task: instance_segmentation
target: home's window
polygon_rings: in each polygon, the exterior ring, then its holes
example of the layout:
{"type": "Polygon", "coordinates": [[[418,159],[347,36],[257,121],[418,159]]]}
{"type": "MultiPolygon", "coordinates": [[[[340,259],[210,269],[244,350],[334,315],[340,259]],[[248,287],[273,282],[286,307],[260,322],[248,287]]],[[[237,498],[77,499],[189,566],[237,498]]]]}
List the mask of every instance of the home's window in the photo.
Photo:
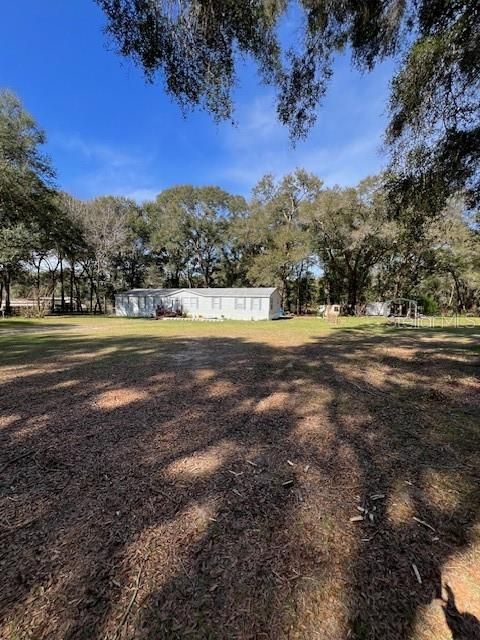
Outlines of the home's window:
{"type": "Polygon", "coordinates": [[[144,310],[145,308],[145,297],[141,296],[138,299],[138,305],[140,310],[144,310]]]}
{"type": "Polygon", "coordinates": [[[198,308],[198,298],[194,297],[193,297],[189,299],[189,307],[193,310],[199,309],[198,308]]]}
{"type": "Polygon", "coordinates": [[[221,308],[221,298],[219,297],[212,297],[211,301],[212,303],[212,309],[216,309],[220,310],[221,308]]]}
{"type": "Polygon", "coordinates": [[[251,310],[261,310],[261,298],[251,298],[251,310]]]}
{"type": "Polygon", "coordinates": [[[246,308],[246,298],[242,297],[239,297],[235,298],[235,309],[240,310],[245,310],[246,308]]]}

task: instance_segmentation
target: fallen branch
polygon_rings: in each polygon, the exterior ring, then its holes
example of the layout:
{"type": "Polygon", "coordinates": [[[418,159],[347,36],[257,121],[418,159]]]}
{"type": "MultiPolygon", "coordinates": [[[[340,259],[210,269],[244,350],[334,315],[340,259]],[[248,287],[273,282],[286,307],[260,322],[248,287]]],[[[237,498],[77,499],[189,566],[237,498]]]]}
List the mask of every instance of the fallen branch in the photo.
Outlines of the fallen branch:
{"type": "Polygon", "coordinates": [[[436,531],[435,528],[426,522],[414,516],[413,519],[414,520],[420,524],[421,524],[426,527],[435,532],[436,531]]]}
{"type": "Polygon", "coordinates": [[[179,557],[179,561],[186,576],[190,582],[193,582],[192,578],[188,572],[184,563],[182,559],[180,558],[179,557]]]}
{"type": "Polygon", "coordinates": [[[417,580],[420,585],[422,584],[422,579],[420,575],[419,571],[415,563],[412,563],[412,568],[414,573],[417,580]]]}
{"type": "Polygon", "coordinates": [[[367,542],[371,541],[374,537],[380,533],[380,530],[378,529],[368,538],[363,538],[362,537],[361,542],[367,542]]]}
{"type": "Polygon", "coordinates": [[[34,454],[34,451],[30,451],[21,455],[10,459],[6,461],[6,463],[1,467],[0,468],[0,473],[2,473],[12,464],[34,454]]]}
{"type": "Polygon", "coordinates": [[[178,506],[179,502],[174,498],[167,493],[162,490],[158,488],[150,487],[150,490],[155,494],[163,496],[165,498],[178,506]]]}
{"type": "Polygon", "coordinates": [[[132,596],[124,613],[119,624],[116,629],[112,637],[112,640],[116,640],[121,632],[123,627],[126,622],[138,593],[140,586],[140,581],[143,565],[141,565],[136,578],[134,590],[132,596]]]}
{"type": "Polygon", "coordinates": [[[357,384],[349,379],[348,383],[355,388],[363,393],[367,393],[374,396],[380,397],[384,397],[387,395],[385,392],[375,389],[376,390],[357,384]]]}

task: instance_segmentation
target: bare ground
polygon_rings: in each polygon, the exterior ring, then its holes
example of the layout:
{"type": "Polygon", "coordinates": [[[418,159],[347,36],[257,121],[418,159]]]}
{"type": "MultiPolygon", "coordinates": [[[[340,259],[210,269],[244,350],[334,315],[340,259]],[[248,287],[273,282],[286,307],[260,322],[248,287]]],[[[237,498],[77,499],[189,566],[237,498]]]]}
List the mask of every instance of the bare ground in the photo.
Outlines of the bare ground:
{"type": "Polygon", "coordinates": [[[7,639],[89,640],[100,639],[217,639],[432,640],[480,638],[480,395],[476,333],[335,331],[307,340],[282,340],[229,336],[220,324],[215,335],[188,335],[188,324],[176,336],[79,335],[62,330],[55,335],[13,336],[3,353],[0,374],[0,637],[7,639]]]}

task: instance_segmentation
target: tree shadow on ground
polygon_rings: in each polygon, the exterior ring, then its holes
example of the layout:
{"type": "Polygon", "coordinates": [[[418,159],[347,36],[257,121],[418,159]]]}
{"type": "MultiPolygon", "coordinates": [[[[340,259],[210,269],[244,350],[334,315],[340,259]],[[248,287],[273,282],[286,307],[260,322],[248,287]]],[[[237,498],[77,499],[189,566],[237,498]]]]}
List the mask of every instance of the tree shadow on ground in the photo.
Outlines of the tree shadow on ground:
{"type": "MultiPolygon", "coordinates": [[[[0,604],[0,636],[71,640],[103,638],[303,638],[413,639],[418,613],[440,595],[443,570],[453,555],[470,550],[479,518],[478,472],[479,446],[474,361],[455,338],[425,342],[423,333],[390,336],[337,332],[305,345],[287,348],[226,337],[122,338],[87,339],[66,334],[38,337],[32,366],[14,369],[32,346],[27,338],[16,339],[0,395],[0,536],[0,563],[5,587],[0,604]]],[[[447,601],[444,618],[454,634],[455,614],[447,601]]]]}
{"type": "Polygon", "coordinates": [[[468,613],[463,613],[459,611],[456,605],[454,593],[447,583],[445,587],[447,595],[443,608],[445,619],[452,636],[452,640],[466,640],[480,638],[480,622],[478,618],[468,613]]]}
{"type": "Polygon", "coordinates": [[[76,325],[71,322],[68,323],[55,321],[40,321],[37,319],[8,319],[0,318],[0,338],[5,336],[14,335],[22,335],[27,331],[30,333],[41,333],[46,332],[50,333],[54,331],[65,329],[74,329],[76,325]]]}

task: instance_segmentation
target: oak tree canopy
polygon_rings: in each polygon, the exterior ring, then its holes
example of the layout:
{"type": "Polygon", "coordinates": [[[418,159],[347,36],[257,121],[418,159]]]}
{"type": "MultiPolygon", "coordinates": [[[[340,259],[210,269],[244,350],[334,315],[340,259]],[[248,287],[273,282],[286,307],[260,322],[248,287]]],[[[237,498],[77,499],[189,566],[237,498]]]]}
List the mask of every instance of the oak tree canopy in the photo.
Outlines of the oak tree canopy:
{"type": "Polygon", "coordinates": [[[390,117],[386,138],[392,152],[391,168],[395,171],[394,191],[424,207],[434,209],[447,196],[464,189],[471,203],[480,202],[480,183],[478,167],[480,143],[480,3],[476,0],[303,0],[296,2],[284,0],[96,0],[107,16],[106,30],[121,54],[136,61],[151,83],[162,76],[167,91],[184,107],[203,107],[217,120],[232,118],[233,113],[232,92],[237,78],[236,71],[241,58],[253,59],[263,81],[277,89],[277,116],[288,127],[293,141],[305,136],[315,120],[316,111],[331,78],[335,56],[343,52],[351,56],[352,64],[361,71],[368,71],[385,58],[393,56],[398,63],[392,81],[389,107],[390,117]],[[287,14],[299,23],[290,40],[280,36],[280,27],[287,14]]]}

